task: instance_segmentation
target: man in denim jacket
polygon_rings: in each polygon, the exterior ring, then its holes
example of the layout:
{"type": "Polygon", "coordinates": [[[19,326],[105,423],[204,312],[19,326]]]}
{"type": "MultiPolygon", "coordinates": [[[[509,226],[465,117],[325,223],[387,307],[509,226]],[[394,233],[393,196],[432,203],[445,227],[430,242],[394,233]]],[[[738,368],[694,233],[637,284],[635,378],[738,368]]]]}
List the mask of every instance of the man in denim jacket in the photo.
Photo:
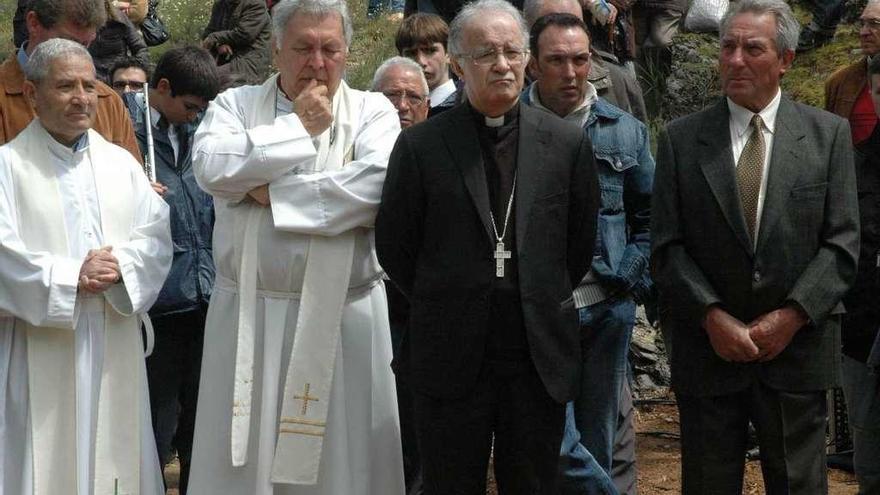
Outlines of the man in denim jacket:
{"type": "Polygon", "coordinates": [[[583,381],[579,400],[569,404],[563,449],[564,491],[574,493],[618,493],[607,477],[597,474],[590,452],[606,474],[611,470],[613,444],[618,414],[618,399],[626,374],[627,349],[635,317],[635,306],[652,290],[648,272],[650,204],[654,167],[645,126],[630,115],[597,96],[595,88],[587,81],[590,65],[589,37],[583,21],[569,14],[552,14],[539,19],[532,27],[530,43],[532,57],[529,67],[536,82],[523,94],[523,103],[546,110],[583,127],[591,139],[599,173],[601,196],[596,244],[591,270],[575,290],[573,296],[583,330],[583,381]]]}

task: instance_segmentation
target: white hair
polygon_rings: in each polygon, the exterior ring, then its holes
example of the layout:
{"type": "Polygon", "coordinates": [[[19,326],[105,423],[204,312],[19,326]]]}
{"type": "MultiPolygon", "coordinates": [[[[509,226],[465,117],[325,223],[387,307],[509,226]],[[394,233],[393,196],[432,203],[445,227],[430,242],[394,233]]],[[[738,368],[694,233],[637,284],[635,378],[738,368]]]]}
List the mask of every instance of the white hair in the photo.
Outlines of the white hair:
{"type": "Polygon", "coordinates": [[[475,20],[486,19],[498,14],[510,16],[517,24],[520,32],[523,48],[528,47],[528,29],[522,16],[516,8],[506,0],[479,0],[466,4],[456,16],[450,25],[450,32],[448,42],[448,52],[454,56],[464,55],[461,45],[465,28],[475,20]]]}
{"type": "Polygon", "coordinates": [[[339,15],[341,19],[346,47],[350,46],[353,35],[352,23],[345,0],[283,0],[274,7],[272,13],[272,34],[275,39],[276,47],[281,48],[282,39],[288,25],[295,15],[309,15],[321,18],[335,13],[339,15]]]}
{"type": "Polygon", "coordinates": [[[63,58],[72,58],[76,57],[88,60],[93,66],[93,60],[87,49],[77,42],[61,38],[53,38],[39,44],[31,54],[23,69],[26,80],[36,83],[42,81],[47,77],[51,65],[56,59],[63,58]]]}
{"type": "Polygon", "coordinates": [[[408,58],[399,56],[395,56],[385,60],[377,69],[372,80],[371,91],[378,91],[388,70],[394,67],[398,67],[412,74],[417,75],[423,89],[424,95],[428,95],[429,91],[429,87],[424,75],[423,69],[419,64],[408,58]]]}
{"type": "Polygon", "coordinates": [[[780,56],[786,51],[796,52],[801,26],[788,4],[782,0],[740,0],[735,2],[731,2],[728,10],[723,17],[720,26],[720,39],[723,40],[729,29],[732,19],[738,15],[748,13],[757,15],[772,14],[776,22],[776,46],[780,56]]]}

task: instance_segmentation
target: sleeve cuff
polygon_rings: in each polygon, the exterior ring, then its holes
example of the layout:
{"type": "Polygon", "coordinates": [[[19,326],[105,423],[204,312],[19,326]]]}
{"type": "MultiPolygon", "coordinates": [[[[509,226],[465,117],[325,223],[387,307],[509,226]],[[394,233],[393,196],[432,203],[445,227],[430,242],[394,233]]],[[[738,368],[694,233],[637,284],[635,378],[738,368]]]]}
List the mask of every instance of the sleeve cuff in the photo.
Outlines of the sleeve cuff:
{"type": "Polygon", "coordinates": [[[47,313],[47,326],[74,329],[78,279],[82,261],[68,258],[61,258],[53,264],[50,276],[50,286],[47,313]]]}
{"type": "Polygon", "coordinates": [[[139,300],[137,292],[140,286],[136,280],[136,274],[131,261],[124,253],[120,252],[115,254],[119,263],[122,276],[119,282],[108,289],[104,293],[106,299],[116,311],[122,315],[127,316],[134,315],[133,300],[139,300]]]}

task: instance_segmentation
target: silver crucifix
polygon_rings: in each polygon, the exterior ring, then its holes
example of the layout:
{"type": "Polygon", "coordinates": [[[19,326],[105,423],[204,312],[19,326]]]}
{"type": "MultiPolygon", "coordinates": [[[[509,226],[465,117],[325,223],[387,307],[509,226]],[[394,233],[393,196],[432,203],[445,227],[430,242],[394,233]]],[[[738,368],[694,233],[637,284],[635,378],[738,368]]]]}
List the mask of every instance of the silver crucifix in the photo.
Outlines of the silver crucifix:
{"type": "Polygon", "coordinates": [[[511,258],[511,252],[505,250],[504,242],[496,242],[496,248],[493,254],[496,261],[496,278],[503,278],[505,270],[505,260],[511,258]]]}

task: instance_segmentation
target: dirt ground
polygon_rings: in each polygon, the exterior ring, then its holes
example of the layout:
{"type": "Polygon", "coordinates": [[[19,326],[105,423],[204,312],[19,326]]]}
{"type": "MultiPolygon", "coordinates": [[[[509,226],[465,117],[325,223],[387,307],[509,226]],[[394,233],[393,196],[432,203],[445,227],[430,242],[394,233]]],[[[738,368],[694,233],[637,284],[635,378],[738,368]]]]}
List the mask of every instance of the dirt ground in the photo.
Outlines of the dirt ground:
{"type": "MultiPolygon", "coordinates": [[[[640,495],[674,494],[680,492],[680,455],[678,437],[678,415],[675,405],[639,405],[636,415],[638,480],[640,495]]],[[[829,495],[853,495],[857,493],[857,486],[854,476],[844,471],[829,469],[829,495]]],[[[764,493],[759,461],[748,461],[746,465],[744,495],[758,495],[764,493]]]]}
{"type": "MultiPolygon", "coordinates": [[[[639,489],[639,495],[671,495],[680,492],[680,456],[678,438],[678,414],[675,406],[670,404],[649,404],[638,406],[635,421],[637,436],[637,458],[639,489]]],[[[829,469],[829,495],[856,495],[857,485],[854,476],[847,472],[829,469]]],[[[748,461],[746,466],[744,495],[759,495],[764,493],[759,461],[748,461]]],[[[177,486],[178,469],[176,463],[168,466],[165,471],[169,489],[166,495],[178,495],[177,486]]],[[[490,476],[490,484],[487,495],[497,495],[490,476]]]]}

